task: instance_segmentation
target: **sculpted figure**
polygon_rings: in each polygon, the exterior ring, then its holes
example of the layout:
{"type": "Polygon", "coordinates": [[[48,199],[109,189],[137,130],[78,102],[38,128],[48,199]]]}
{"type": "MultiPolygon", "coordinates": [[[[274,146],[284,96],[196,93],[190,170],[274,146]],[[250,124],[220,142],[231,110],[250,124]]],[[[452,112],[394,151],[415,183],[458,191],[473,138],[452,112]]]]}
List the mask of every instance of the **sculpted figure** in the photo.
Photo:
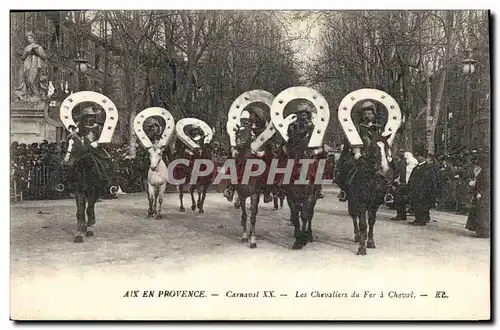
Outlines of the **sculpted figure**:
{"type": "Polygon", "coordinates": [[[15,92],[16,98],[21,101],[36,102],[46,99],[47,91],[48,88],[47,83],[46,67],[45,62],[47,59],[46,55],[42,47],[35,43],[34,34],[29,31],[26,35],[29,44],[25,47],[21,56],[22,60],[24,61],[21,70],[20,83],[15,92]]]}

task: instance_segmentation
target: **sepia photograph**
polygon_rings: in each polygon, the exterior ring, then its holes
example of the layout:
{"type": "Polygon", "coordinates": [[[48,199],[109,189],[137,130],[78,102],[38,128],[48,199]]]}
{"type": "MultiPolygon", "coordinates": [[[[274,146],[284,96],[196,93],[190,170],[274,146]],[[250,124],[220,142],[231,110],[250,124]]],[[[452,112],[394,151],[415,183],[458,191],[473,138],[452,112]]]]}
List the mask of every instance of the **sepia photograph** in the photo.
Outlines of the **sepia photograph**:
{"type": "Polygon", "coordinates": [[[10,10],[10,231],[10,320],[15,321],[61,320],[268,321],[319,320],[326,321],[412,320],[487,321],[492,320],[491,271],[491,185],[492,13],[488,10],[385,9],[369,10],[276,10],[156,10],[10,10]]]}

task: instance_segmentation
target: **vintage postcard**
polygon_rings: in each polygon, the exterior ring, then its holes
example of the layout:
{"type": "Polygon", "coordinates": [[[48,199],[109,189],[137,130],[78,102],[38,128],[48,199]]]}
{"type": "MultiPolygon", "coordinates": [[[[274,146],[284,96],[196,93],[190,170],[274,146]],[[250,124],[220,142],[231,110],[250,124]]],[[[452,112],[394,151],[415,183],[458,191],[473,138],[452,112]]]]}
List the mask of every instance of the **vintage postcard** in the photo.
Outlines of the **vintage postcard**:
{"type": "Polygon", "coordinates": [[[92,10],[10,11],[10,317],[18,320],[491,320],[490,166],[491,134],[490,12],[486,10],[141,10],[92,10]]]}

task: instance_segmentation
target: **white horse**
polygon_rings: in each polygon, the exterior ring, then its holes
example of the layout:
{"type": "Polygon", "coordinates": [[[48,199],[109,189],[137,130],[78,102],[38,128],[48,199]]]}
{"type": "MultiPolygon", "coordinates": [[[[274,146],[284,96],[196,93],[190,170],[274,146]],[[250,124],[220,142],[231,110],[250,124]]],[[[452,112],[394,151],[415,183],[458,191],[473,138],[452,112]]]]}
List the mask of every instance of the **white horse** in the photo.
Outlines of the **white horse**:
{"type": "Polygon", "coordinates": [[[147,181],[147,189],[149,205],[148,213],[148,217],[155,216],[157,220],[162,218],[161,211],[164,194],[166,189],[168,172],[166,163],[163,161],[162,156],[166,146],[159,146],[155,144],[148,149],[149,157],[149,167],[147,181]]]}

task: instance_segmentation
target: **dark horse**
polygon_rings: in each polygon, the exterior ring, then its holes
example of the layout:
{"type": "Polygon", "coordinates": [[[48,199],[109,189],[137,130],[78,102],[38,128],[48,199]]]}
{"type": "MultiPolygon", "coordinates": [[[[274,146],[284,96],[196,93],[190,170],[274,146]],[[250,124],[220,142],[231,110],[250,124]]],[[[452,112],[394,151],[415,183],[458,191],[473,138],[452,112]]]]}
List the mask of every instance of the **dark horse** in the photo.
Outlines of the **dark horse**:
{"type": "Polygon", "coordinates": [[[353,220],[354,230],[354,241],[359,244],[357,255],[366,255],[366,248],[375,248],[373,230],[376,219],[376,213],[380,205],[384,203],[384,197],[390,185],[393,181],[393,177],[395,172],[395,166],[392,156],[390,147],[387,142],[388,136],[375,135],[371,141],[365,140],[365,144],[360,158],[354,161],[354,166],[349,175],[347,185],[347,189],[348,211],[353,220]],[[367,227],[366,214],[368,214],[368,225],[367,227]],[[369,227],[368,234],[366,228],[369,227]]]}
{"type": "Polygon", "coordinates": [[[309,130],[304,122],[308,119],[300,119],[289,125],[288,132],[289,139],[285,145],[286,152],[281,154],[280,161],[283,164],[290,160],[294,160],[294,165],[290,183],[282,185],[291,213],[290,220],[294,227],[294,234],[295,240],[292,249],[301,249],[309,242],[313,242],[312,227],[312,221],[314,214],[314,208],[316,204],[319,185],[315,185],[315,178],[319,155],[314,153],[308,146],[309,138],[309,130]],[[313,163],[309,165],[308,173],[305,179],[308,180],[308,184],[292,184],[299,179],[302,166],[299,162],[300,159],[314,159],[313,163]]]}
{"type": "Polygon", "coordinates": [[[68,150],[69,157],[66,157],[65,161],[69,166],[69,178],[73,192],[75,196],[77,208],[77,232],[73,242],[78,243],[83,242],[83,236],[89,237],[93,235],[93,231],[88,228],[96,224],[95,205],[98,197],[102,196],[107,189],[109,179],[111,175],[111,166],[108,152],[100,145],[94,148],[85,138],[71,133],[69,140],[72,145],[68,150]]]}
{"type": "Polygon", "coordinates": [[[242,242],[248,242],[250,236],[250,248],[257,248],[255,228],[256,224],[256,219],[258,212],[258,207],[261,195],[267,187],[267,177],[265,173],[258,177],[253,177],[249,178],[249,182],[245,184],[241,183],[247,160],[250,159],[263,159],[270,154],[264,151],[262,157],[255,156],[251,149],[252,135],[251,130],[246,127],[238,127],[235,133],[236,137],[236,146],[237,154],[235,158],[235,163],[237,172],[238,182],[235,186],[235,190],[237,194],[239,208],[241,208],[241,223],[243,231],[242,236],[242,242]],[[249,197],[251,201],[250,212],[250,216],[251,228],[249,233],[247,230],[247,218],[246,201],[249,197]]]}
{"type": "MultiPolygon", "coordinates": [[[[192,203],[191,208],[193,212],[198,208],[199,213],[204,213],[204,202],[208,188],[213,181],[214,175],[214,171],[202,176],[199,176],[194,184],[190,184],[191,174],[193,170],[193,166],[196,159],[201,159],[213,161],[211,144],[204,144],[203,142],[205,137],[203,136],[199,139],[200,148],[189,152],[189,154],[183,153],[184,155],[179,154],[178,157],[187,157],[191,163],[187,166],[179,165],[180,172],[179,176],[186,178],[185,183],[178,186],[180,203],[179,212],[186,212],[183,204],[184,186],[189,184],[189,191],[192,203]],[[198,199],[195,201],[194,193],[195,189],[198,193],[198,199]]],[[[202,164],[199,170],[204,172],[206,169],[206,165],[202,164]]]]}

